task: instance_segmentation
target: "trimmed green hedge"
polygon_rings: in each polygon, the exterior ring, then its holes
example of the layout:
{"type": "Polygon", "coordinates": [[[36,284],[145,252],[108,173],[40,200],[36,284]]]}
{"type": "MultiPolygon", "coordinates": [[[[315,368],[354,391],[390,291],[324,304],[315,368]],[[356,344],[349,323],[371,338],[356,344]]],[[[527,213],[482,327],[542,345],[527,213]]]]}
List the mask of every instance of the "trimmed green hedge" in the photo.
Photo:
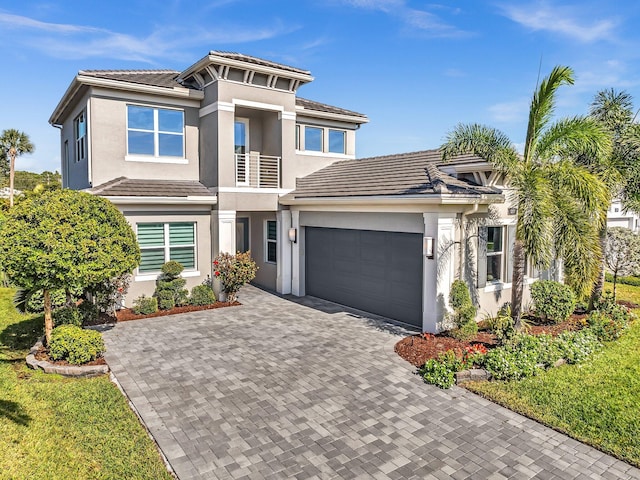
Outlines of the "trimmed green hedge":
{"type": "MultiPolygon", "coordinates": [[[[625,277],[617,277],[617,284],[623,284],[640,287],[640,277],[634,276],[629,276],[625,277]]],[[[605,273],[605,279],[609,282],[613,282],[613,275],[609,273],[605,273]]]]}
{"type": "Polygon", "coordinates": [[[74,325],[62,325],[53,329],[49,348],[49,352],[52,359],[57,360],[67,360],[69,363],[77,365],[89,362],[94,360],[104,352],[105,348],[102,336],[99,332],[91,330],[86,330],[74,325]]]}

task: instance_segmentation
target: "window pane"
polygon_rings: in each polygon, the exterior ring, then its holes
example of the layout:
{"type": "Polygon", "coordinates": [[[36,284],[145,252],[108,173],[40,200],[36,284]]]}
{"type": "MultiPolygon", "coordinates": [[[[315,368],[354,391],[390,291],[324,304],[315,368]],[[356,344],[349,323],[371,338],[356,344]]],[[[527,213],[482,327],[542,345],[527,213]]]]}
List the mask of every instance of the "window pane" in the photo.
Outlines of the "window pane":
{"type": "Polygon", "coordinates": [[[128,131],[128,154],[135,154],[154,155],[154,134],[150,133],[134,131],[128,131]]]}
{"type": "Polygon", "coordinates": [[[170,259],[178,262],[182,264],[184,268],[189,269],[195,268],[195,251],[194,247],[171,247],[170,250],[170,259]]]}
{"type": "Polygon", "coordinates": [[[159,134],[159,156],[168,156],[183,157],[183,135],[167,134],[159,134]]]}
{"type": "Polygon", "coordinates": [[[487,252],[502,252],[502,227],[488,227],[487,248],[487,252]]]}
{"type": "Polygon", "coordinates": [[[173,223],[169,225],[170,244],[171,246],[178,245],[191,245],[195,244],[194,231],[194,223],[173,223]]]}
{"type": "Polygon", "coordinates": [[[236,120],[234,129],[235,147],[235,154],[243,154],[247,153],[246,130],[246,123],[237,121],[236,120]]]}
{"type": "Polygon", "coordinates": [[[168,110],[158,109],[158,115],[159,131],[165,132],[169,132],[182,133],[184,124],[183,115],[183,111],[173,110],[168,110]]]}
{"type": "Polygon", "coordinates": [[[267,239],[272,240],[276,240],[277,238],[277,225],[275,221],[267,221],[267,239]]]}
{"type": "Polygon", "coordinates": [[[162,266],[165,262],[164,255],[164,248],[157,249],[141,249],[141,262],[139,268],[139,272],[153,272],[160,271],[162,266]]]}
{"type": "Polygon", "coordinates": [[[493,255],[487,257],[487,281],[497,281],[501,280],[501,269],[502,255],[493,255]]]}
{"type": "Polygon", "coordinates": [[[323,131],[321,128],[311,127],[306,126],[305,129],[305,150],[316,151],[322,151],[322,139],[323,131]]]}
{"type": "Polygon", "coordinates": [[[159,223],[155,224],[137,224],[138,242],[141,247],[156,246],[164,246],[164,225],[159,223]]]}
{"type": "Polygon", "coordinates": [[[333,153],[337,153],[344,154],[345,152],[345,131],[333,130],[330,129],[328,135],[329,133],[329,152],[333,153]]]}
{"type": "Polygon", "coordinates": [[[276,256],[276,250],[277,250],[275,242],[267,242],[267,261],[270,262],[275,262],[277,261],[276,256]]]}
{"type": "Polygon", "coordinates": [[[128,108],[128,128],[142,129],[149,130],[154,130],[153,108],[135,106],[129,105],[128,108]]]}

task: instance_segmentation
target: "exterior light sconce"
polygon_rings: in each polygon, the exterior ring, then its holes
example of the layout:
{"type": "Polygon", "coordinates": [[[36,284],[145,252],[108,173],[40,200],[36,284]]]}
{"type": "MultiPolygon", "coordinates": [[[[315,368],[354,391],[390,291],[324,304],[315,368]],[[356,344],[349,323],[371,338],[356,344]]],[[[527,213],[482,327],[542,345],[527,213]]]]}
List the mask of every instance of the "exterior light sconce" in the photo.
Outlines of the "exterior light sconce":
{"type": "Polygon", "coordinates": [[[434,238],[432,237],[423,237],[423,253],[425,257],[429,259],[433,259],[434,257],[434,238]]]}
{"type": "Polygon", "coordinates": [[[508,210],[508,215],[516,215],[517,213],[517,208],[515,207],[509,207],[508,210]]]}
{"type": "Polygon", "coordinates": [[[295,228],[290,228],[288,231],[288,236],[289,240],[293,243],[297,243],[297,229],[295,228]]]}

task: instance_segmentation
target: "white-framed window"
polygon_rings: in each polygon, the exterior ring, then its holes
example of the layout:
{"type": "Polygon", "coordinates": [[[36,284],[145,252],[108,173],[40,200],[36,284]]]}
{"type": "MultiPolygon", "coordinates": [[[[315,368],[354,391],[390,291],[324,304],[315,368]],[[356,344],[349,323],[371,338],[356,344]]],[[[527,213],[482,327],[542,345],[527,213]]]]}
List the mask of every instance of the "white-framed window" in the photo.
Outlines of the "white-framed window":
{"type": "Polygon", "coordinates": [[[184,112],[181,110],[160,108],[136,105],[127,105],[127,154],[132,155],[139,155],[157,157],[175,157],[184,158],[184,112]]]}
{"type": "Polygon", "coordinates": [[[141,273],[153,273],[160,272],[162,265],[170,260],[177,261],[183,265],[186,270],[195,270],[197,265],[196,252],[196,225],[192,222],[176,222],[172,223],[137,223],[137,236],[141,254],[141,261],[137,271],[141,273]]]}
{"type": "Polygon", "coordinates": [[[504,226],[489,226],[487,229],[486,252],[487,259],[486,262],[486,278],[487,282],[499,282],[504,280],[504,226]]]}
{"type": "Polygon", "coordinates": [[[324,141],[323,143],[324,131],[322,128],[309,126],[305,126],[305,150],[309,151],[313,151],[320,152],[324,151],[323,147],[324,141]]]}
{"type": "Polygon", "coordinates": [[[265,220],[265,261],[269,263],[277,263],[277,222],[274,220],[265,220]]]}
{"type": "Polygon", "coordinates": [[[343,130],[328,129],[328,150],[330,153],[345,154],[346,152],[346,132],[343,130]]]}
{"type": "Polygon", "coordinates": [[[75,142],[74,161],[75,163],[86,160],[87,148],[86,142],[87,134],[86,112],[82,111],[74,120],[74,140],[75,142]]]}

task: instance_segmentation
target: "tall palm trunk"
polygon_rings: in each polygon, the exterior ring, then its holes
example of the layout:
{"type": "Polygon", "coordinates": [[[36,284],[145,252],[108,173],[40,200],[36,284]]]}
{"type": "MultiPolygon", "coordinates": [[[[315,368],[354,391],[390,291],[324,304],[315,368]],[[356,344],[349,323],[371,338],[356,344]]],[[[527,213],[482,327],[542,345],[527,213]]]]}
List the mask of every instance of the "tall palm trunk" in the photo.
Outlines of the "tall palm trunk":
{"type": "Polygon", "coordinates": [[[589,304],[589,311],[593,310],[595,305],[602,295],[604,289],[605,275],[605,263],[604,256],[607,240],[607,229],[605,224],[599,231],[599,241],[602,258],[599,268],[598,276],[593,286],[589,304]]]}
{"type": "Polygon", "coordinates": [[[9,199],[10,207],[13,207],[14,203],[14,186],[15,164],[16,150],[13,146],[9,150],[10,164],[9,181],[10,179],[9,192],[9,199]]]}
{"type": "Polygon", "coordinates": [[[50,293],[48,289],[43,289],[44,305],[45,329],[45,335],[47,347],[50,343],[51,337],[51,333],[53,329],[53,322],[52,315],[51,300],[50,293]]]}
{"type": "Polygon", "coordinates": [[[513,265],[512,288],[511,310],[512,318],[514,322],[514,328],[519,331],[522,327],[522,309],[524,286],[524,280],[525,260],[524,245],[522,240],[516,238],[513,250],[513,265]]]}

